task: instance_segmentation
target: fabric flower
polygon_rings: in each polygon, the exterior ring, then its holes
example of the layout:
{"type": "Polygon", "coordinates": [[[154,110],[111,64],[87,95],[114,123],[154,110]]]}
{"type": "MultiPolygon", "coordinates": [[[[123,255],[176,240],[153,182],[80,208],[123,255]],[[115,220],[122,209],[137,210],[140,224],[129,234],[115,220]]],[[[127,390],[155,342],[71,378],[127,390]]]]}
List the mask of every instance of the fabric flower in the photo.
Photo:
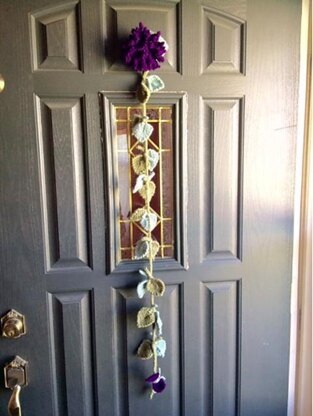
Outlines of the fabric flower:
{"type": "Polygon", "coordinates": [[[145,381],[152,384],[152,386],[153,392],[158,393],[159,393],[163,392],[166,387],[166,381],[165,377],[161,376],[159,372],[157,372],[148,377],[145,381]]]}
{"type": "Polygon", "coordinates": [[[125,63],[136,71],[143,72],[154,70],[160,67],[160,62],[164,62],[164,56],[167,50],[167,46],[165,40],[160,36],[160,32],[154,33],[152,32],[140,22],[138,27],[133,28],[123,48],[125,63]]]}

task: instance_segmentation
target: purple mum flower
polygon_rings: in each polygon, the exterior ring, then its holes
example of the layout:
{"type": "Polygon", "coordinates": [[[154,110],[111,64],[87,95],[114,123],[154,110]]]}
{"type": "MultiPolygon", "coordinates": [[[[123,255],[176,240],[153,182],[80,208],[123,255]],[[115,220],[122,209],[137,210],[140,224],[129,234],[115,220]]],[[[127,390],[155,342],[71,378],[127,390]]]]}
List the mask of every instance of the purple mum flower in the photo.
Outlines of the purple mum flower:
{"type": "Polygon", "coordinates": [[[153,33],[140,22],[138,27],[134,28],[128,38],[128,39],[123,47],[125,63],[136,71],[143,72],[156,69],[160,67],[160,62],[164,62],[164,56],[167,50],[166,42],[160,39],[160,32],[153,33]]]}

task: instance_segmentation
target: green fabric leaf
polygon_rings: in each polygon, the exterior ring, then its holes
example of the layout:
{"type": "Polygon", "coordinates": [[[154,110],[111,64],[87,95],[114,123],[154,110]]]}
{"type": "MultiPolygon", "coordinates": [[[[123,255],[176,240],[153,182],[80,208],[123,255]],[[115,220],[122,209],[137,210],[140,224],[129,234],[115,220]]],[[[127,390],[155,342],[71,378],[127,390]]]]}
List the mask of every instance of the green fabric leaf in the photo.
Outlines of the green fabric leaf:
{"type": "Polygon", "coordinates": [[[139,269],[139,274],[140,274],[146,278],[148,278],[148,275],[145,270],[139,269]]]}
{"type": "MultiPolygon", "coordinates": [[[[145,156],[143,155],[138,155],[132,158],[132,165],[134,172],[138,175],[146,173],[146,165],[145,156]]],[[[153,149],[149,149],[148,152],[148,169],[149,171],[153,171],[157,165],[159,161],[159,153],[153,149]]]]}
{"type": "Polygon", "coordinates": [[[145,208],[139,208],[135,210],[132,214],[130,218],[133,221],[140,221],[144,215],[144,214],[148,213],[147,212],[145,208]]]}
{"type": "Polygon", "coordinates": [[[149,149],[148,152],[149,170],[152,171],[154,170],[157,165],[159,161],[159,153],[153,149],[149,149]]]}
{"type": "Polygon", "coordinates": [[[148,280],[145,280],[141,282],[137,285],[137,294],[140,299],[142,299],[144,296],[146,292],[147,288],[147,284],[148,280]]]}
{"type": "Polygon", "coordinates": [[[153,356],[153,348],[152,343],[150,340],[146,339],[145,340],[144,339],[138,348],[137,353],[137,354],[139,357],[145,360],[151,359],[153,356]]]}
{"type": "Polygon", "coordinates": [[[166,348],[166,341],[162,338],[160,337],[155,343],[156,354],[161,357],[163,357],[165,356],[166,348]]]}
{"type": "Polygon", "coordinates": [[[136,259],[140,259],[147,258],[149,255],[149,247],[150,247],[149,243],[150,242],[143,238],[137,242],[135,249],[135,257],[136,259]]]}
{"type": "Polygon", "coordinates": [[[151,243],[151,251],[153,259],[155,258],[159,250],[160,246],[158,242],[159,241],[153,240],[151,243]]]}
{"type": "Polygon", "coordinates": [[[144,199],[146,203],[150,202],[154,194],[155,194],[156,186],[154,182],[153,182],[150,181],[145,184],[139,189],[139,192],[142,198],[144,199]]]}
{"type": "Polygon", "coordinates": [[[132,133],[136,138],[139,142],[144,143],[151,135],[154,129],[152,125],[144,121],[137,123],[133,126],[132,133]]]}
{"type": "Polygon", "coordinates": [[[159,76],[155,75],[151,75],[147,77],[147,81],[148,87],[151,92],[155,92],[159,91],[165,87],[165,85],[161,78],[159,76]]]}
{"type": "Polygon", "coordinates": [[[156,296],[163,296],[163,295],[165,291],[165,286],[164,282],[160,279],[154,278],[150,278],[147,283],[146,286],[146,290],[150,292],[152,294],[156,296]]]}
{"type": "Polygon", "coordinates": [[[138,328],[142,328],[147,327],[151,325],[155,322],[156,315],[155,311],[155,307],[142,307],[139,311],[137,315],[137,324],[138,328]]]}
{"type": "Polygon", "coordinates": [[[147,231],[151,231],[156,227],[157,223],[157,215],[153,213],[149,213],[149,215],[146,211],[142,216],[140,222],[141,226],[147,231]]]}
{"type": "Polygon", "coordinates": [[[145,159],[143,155],[136,155],[132,160],[132,165],[134,172],[138,175],[139,175],[146,172],[146,164],[145,159]]]}
{"type": "Polygon", "coordinates": [[[146,175],[142,174],[140,175],[136,178],[136,182],[134,187],[133,189],[133,193],[135,193],[141,190],[142,189],[143,189],[145,181],[144,182],[146,175]]]}
{"type": "Polygon", "coordinates": [[[150,240],[149,237],[143,237],[136,243],[135,252],[135,258],[138,259],[149,258],[150,249],[153,259],[154,259],[157,254],[159,250],[160,245],[159,245],[158,241],[154,240],[150,240]]]}
{"type": "Polygon", "coordinates": [[[160,315],[159,311],[157,311],[155,312],[156,318],[156,324],[157,328],[158,336],[162,335],[162,331],[163,323],[160,317],[160,315]]]}

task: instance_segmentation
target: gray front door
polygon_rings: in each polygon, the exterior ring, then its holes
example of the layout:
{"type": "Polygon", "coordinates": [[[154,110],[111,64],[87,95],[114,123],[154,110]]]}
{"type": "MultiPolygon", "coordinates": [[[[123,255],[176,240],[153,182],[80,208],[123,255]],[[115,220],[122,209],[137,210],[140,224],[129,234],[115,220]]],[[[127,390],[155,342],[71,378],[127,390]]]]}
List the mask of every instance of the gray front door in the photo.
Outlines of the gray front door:
{"type": "MultiPolygon", "coordinates": [[[[301,1],[294,0],[172,0],[168,1],[98,0],[0,0],[0,71],[7,84],[0,96],[0,202],[1,234],[0,315],[13,308],[26,316],[27,334],[17,339],[0,338],[0,375],[4,365],[18,355],[29,362],[29,384],[20,391],[23,416],[74,416],[184,416],[287,416],[290,300],[293,228],[293,193],[297,110],[297,92],[301,1]],[[166,84],[164,92],[154,95],[150,109],[158,126],[164,152],[158,199],[165,218],[160,227],[161,249],[156,264],[156,273],[168,286],[159,303],[168,347],[161,364],[168,383],[167,391],[150,401],[143,381],[151,372],[151,363],[135,357],[143,332],[136,328],[136,312],[144,303],[135,295],[140,261],[132,259],[137,232],[130,223],[129,132],[133,107],[138,105],[133,93],[139,78],[121,64],[119,57],[120,43],[141,20],[152,30],[160,30],[169,45],[167,61],[158,72],[166,84]]],[[[5,416],[10,393],[1,375],[0,413],[5,416]]]]}

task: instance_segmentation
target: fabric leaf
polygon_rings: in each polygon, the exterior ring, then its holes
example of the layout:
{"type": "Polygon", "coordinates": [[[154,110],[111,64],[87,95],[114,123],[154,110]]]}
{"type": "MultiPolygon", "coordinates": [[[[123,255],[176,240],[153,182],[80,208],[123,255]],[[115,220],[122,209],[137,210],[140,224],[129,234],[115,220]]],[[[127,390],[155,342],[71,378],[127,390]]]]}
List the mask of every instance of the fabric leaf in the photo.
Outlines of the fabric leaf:
{"type": "Polygon", "coordinates": [[[145,159],[143,155],[136,155],[132,160],[132,166],[134,171],[138,176],[146,171],[146,166],[145,159]]]}
{"type": "MultiPolygon", "coordinates": [[[[146,172],[146,163],[144,155],[136,155],[132,160],[132,165],[134,172],[138,175],[142,174],[146,172]]],[[[157,165],[159,161],[159,153],[153,149],[149,149],[148,152],[148,170],[153,171],[157,165]]]]}
{"type": "Polygon", "coordinates": [[[139,208],[135,210],[132,214],[130,218],[133,221],[140,221],[146,212],[146,209],[144,208],[139,208]]]}
{"type": "Polygon", "coordinates": [[[142,197],[145,201],[146,203],[150,202],[154,194],[155,194],[156,186],[154,182],[148,181],[150,182],[148,182],[139,188],[139,192],[142,197]]]}
{"type": "Polygon", "coordinates": [[[148,280],[145,280],[141,282],[137,285],[137,294],[140,299],[143,298],[146,292],[147,288],[147,284],[148,280]]]}
{"type": "Polygon", "coordinates": [[[151,92],[155,92],[159,91],[165,87],[165,85],[161,78],[159,76],[155,75],[151,75],[147,77],[147,81],[148,87],[151,92]]]}
{"type": "Polygon", "coordinates": [[[155,258],[158,252],[160,247],[159,243],[155,240],[154,239],[151,243],[151,247],[150,248],[153,259],[155,258]]]}
{"type": "Polygon", "coordinates": [[[141,328],[148,327],[154,323],[156,318],[155,307],[142,307],[139,311],[137,315],[137,324],[138,328],[141,328]]]}
{"type": "Polygon", "coordinates": [[[158,356],[163,357],[165,356],[166,348],[166,341],[162,338],[158,338],[160,339],[156,340],[155,345],[156,352],[158,356]]]}
{"type": "Polygon", "coordinates": [[[140,274],[146,278],[148,277],[148,275],[145,270],[139,269],[139,274],[140,274]]]}
{"type": "Polygon", "coordinates": [[[148,152],[149,169],[150,171],[154,170],[157,165],[159,161],[159,153],[153,149],[149,149],[148,152]]]}
{"type": "Polygon", "coordinates": [[[143,238],[137,242],[135,249],[135,258],[138,259],[142,259],[148,257],[149,253],[149,249],[150,245],[149,246],[149,241],[143,238]]]}
{"type": "Polygon", "coordinates": [[[137,123],[133,126],[132,133],[136,138],[139,142],[144,143],[151,135],[154,129],[152,125],[144,121],[140,121],[142,122],[137,123]]]}
{"type": "Polygon", "coordinates": [[[140,222],[141,226],[147,231],[151,231],[156,227],[157,223],[157,218],[156,214],[152,213],[149,213],[149,215],[146,211],[142,216],[140,222]]]}
{"type": "Polygon", "coordinates": [[[148,291],[152,294],[156,296],[163,296],[165,289],[165,285],[163,281],[159,279],[155,278],[151,278],[153,279],[149,279],[146,286],[146,290],[148,291]]]}
{"type": "Polygon", "coordinates": [[[137,354],[139,357],[145,360],[151,359],[153,356],[153,350],[152,343],[150,340],[146,339],[145,340],[144,339],[138,348],[137,353],[137,354]]]}
{"type": "Polygon", "coordinates": [[[160,315],[159,311],[157,311],[155,312],[156,318],[156,323],[158,332],[158,336],[161,336],[162,335],[162,331],[163,323],[160,317],[160,315]]]}
{"type": "Polygon", "coordinates": [[[135,185],[133,189],[133,193],[135,193],[143,189],[144,185],[144,180],[146,176],[147,175],[142,174],[137,177],[135,185]]]}

